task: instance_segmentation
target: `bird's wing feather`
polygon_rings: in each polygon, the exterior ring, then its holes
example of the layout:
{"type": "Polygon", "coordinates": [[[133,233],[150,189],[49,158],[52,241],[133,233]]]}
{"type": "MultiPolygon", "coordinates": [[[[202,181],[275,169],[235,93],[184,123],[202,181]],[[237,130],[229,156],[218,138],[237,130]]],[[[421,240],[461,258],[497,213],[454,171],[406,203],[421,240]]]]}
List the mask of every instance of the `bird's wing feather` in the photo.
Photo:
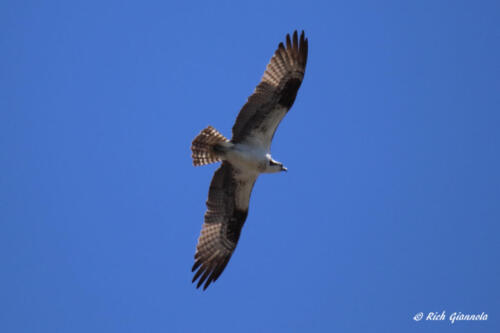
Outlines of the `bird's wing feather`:
{"type": "Polygon", "coordinates": [[[233,127],[233,136],[232,141],[236,143],[245,142],[259,145],[270,149],[271,142],[277,127],[293,104],[304,76],[306,66],[308,50],[308,41],[302,32],[299,39],[295,30],[292,40],[288,34],[286,40],[286,46],[281,43],[268,64],[261,81],[240,112],[233,127]]]}
{"type": "Polygon", "coordinates": [[[241,230],[246,219],[251,191],[258,175],[254,174],[244,173],[237,169],[227,162],[223,162],[221,166],[216,171],[211,182],[207,203],[207,210],[205,214],[205,219],[198,242],[195,257],[195,262],[191,271],[196,272],[193,278],[193,283],[199,278],[197,285],[198,289],[205,282],[203,289],[207,288],[210,283],[215,282],[225,268],[237,244],[241,230]]]}

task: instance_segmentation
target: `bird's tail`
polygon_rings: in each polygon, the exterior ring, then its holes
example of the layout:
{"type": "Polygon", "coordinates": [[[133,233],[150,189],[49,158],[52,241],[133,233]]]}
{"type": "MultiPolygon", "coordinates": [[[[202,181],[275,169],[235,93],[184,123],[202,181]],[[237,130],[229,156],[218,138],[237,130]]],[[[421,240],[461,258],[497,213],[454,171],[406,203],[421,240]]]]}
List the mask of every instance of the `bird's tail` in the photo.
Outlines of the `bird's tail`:
{"type": "Polygon", "coordinates": [[[214,128],[212,126],[208,126],[208,127],[202,130],[195,138],[192,143],[191,150],[192,150],[193,166],[199,166],[217,162],[222,160],[224,149],[226,146],[230,145],[229,140],[226,138],[214,128]]]}

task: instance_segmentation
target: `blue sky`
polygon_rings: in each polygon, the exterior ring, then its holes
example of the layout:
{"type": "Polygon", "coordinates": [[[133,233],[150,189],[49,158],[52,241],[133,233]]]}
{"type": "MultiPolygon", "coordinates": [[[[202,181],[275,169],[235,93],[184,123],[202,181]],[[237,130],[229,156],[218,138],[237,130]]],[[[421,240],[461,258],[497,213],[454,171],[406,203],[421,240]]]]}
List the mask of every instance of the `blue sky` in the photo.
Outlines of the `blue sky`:
{"type": "Polygon", "coordinates": [[[500,3],[496,1],[438,1],[244,2],[2,1],[0,9],[0,332],[496,332],[500,331],[500,241],[500,153],[500,3]],[[189,145],[196,134],[209,123],[229,137],[236,114],[256,86],[277,44],[295,29],[304,29],[309,39],[309,60],[306,75],[294,106],[279,128],[272,146],[273,157],[287,165],[288,173],[261,176],[255,186],[248,217],[238,247],[224,274],[204,293],[191,284],[194,249],[203,219],[209,182],[216,166],[192,168],[189,145]],[[436,312],[488,313],[487,322],[414,322],[414,314],[436,312]]]}

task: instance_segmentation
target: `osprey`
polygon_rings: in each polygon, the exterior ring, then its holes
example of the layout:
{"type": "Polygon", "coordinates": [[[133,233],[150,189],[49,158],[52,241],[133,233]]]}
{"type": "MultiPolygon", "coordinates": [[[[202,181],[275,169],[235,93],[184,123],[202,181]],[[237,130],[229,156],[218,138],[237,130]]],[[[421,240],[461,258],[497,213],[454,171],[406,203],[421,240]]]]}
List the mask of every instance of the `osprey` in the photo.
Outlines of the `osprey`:
{"type": "Polygon", "coordinates": [[[269,63],[260,82],[239,113],[232,129],[232,137],[230,141],[211,126],[206,127],[193,141],[191,148],[194,167],[222,161],[221,165],[215,172],[210,185],[205,216],[195,255],[195,262],[192,268],[195,273],[192,282],[198,280],[197,289],[204,283],[204,291],[212,282],[216,281],[225,268],[237,244],[244,223],[247,217],[250,197],[253,186],[260,173],[274,173],[287,170],[282,163],[275,161],[270,154],[271,141],[279,124],[293,104],[305,73],[308,50],[308,41],[302,30],[299,40],[296,30],[291,38],[287,33],[286,46],[280,43],[269,63]]]}

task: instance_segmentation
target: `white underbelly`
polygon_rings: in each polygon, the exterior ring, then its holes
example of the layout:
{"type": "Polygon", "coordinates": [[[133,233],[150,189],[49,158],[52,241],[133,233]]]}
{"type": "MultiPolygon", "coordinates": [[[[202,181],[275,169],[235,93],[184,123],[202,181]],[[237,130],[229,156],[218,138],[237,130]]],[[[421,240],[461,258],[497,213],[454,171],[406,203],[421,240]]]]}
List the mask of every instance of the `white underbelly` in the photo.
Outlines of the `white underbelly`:
{"type": "Polygon", "coordinates": [[[264,149],[260,149],[250,146],[243,144],[236,144],[233,148],[226,153],[226,158],[231,164],[237,168],[250,172],[260,173],[265,166],[267,162],[267,153],[264,149]]]}

